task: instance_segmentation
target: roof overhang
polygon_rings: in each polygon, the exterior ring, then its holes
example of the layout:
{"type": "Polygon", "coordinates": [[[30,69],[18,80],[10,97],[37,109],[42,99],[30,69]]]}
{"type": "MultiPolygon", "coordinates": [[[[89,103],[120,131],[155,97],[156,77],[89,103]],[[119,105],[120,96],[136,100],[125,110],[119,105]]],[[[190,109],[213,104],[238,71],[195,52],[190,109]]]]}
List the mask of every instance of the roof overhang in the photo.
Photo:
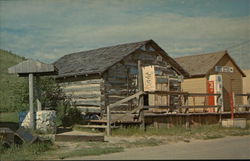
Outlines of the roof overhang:
{"type": "Polygon", "coordinates": [[[42,62],[29,59],[9,68],[8,69],[8,73],[13,74],[17,74],[22,77],[25,77],[29,75],[29,74],[33,74],[37,76],[55,75],[58,73],[58,70],[54,65],[43,63],[42,62]]]}

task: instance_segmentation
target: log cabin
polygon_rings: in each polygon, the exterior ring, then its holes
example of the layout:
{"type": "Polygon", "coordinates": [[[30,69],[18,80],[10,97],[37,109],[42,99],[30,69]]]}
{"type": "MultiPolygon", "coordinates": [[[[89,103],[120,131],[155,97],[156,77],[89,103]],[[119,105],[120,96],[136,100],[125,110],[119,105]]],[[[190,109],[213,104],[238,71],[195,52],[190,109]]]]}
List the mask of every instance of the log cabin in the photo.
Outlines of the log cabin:
{"type": "MultiPolygon", "coordinates": [[[[155,42],[152,40],[145,41],[123,44],[101,48],[69,54],[62,57],[53,63],[58,70],[58,75],[56,79],[60,84],[66,94],[71,97],[75,104],[82,112],[103,114],[105,112],[107,105],[114,103],[138,92],[138,85],[137,81],[138,73],[138,61],[140,60],[142,67],[148,67],[153,70],[155,77],[155,82],[154,89],[174,90],[181,91],[181,78],[189,74],[172,58],[155,42]],[[172,85],[167,85],[169,77],[172,77],[172,85]]],[[[138,101],[132,100],[121,105],[114,110],[119,111],[126,111],[133,110],[137,105],[138,101]]],[[[163,96],[150,96],[154,98],[152,104],[157,104],[161,100],[165,101],[168,99],[163,96]]],[[[144,103],[149,105],[149,99],[145,99],[144,103]]]]}

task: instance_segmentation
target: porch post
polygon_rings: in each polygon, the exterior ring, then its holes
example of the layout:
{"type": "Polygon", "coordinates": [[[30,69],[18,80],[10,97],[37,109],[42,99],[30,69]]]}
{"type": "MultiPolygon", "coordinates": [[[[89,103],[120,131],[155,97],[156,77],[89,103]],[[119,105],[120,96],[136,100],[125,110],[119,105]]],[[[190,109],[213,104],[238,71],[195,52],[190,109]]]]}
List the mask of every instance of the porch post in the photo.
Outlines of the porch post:
{"type": "MultiPolygon", "coordinates": [[[[140,110],[141,114],[140,112],[141,121],[142,121],[141,127],[145,132],[145,123],[144,108],[144,104],[143,95],[141,95],[138,100],[138,106],[140,106],[140,110]]],[[[138,60],[138,89],[139,91],[143,91],[143,78],[142,71],[141,62],[142,61],[138,60]]]]}
{"type": "Polygon", "coordinates": [[[36,76],[36,93],[37,97],[36,95],[37,99],[36,97],[37,107],[37,111],[41,111],[42,110],[41,105],[41,101],[40,103],[41,98],[41,94],[40,83],[40,77],[38,76],[36,76]]]}
{"type": "Polygon", "coordinates": [[[29,76],[29,104],[30,120],[30,127],[33,131],[35,129],[34,118],[34,114],[33,99],[34,92],[33,87],[34,77],[32,73],[30,73],[29,76]]]}

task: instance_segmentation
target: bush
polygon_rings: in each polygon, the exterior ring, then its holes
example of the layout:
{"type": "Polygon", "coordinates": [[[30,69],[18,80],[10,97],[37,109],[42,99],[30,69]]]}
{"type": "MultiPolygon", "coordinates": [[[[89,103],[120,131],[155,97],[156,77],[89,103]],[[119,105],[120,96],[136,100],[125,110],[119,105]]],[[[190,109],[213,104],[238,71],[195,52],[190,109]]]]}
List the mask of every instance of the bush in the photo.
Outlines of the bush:
{"type": "Polygon", "coordinates": [[[67,127],[72,126],[75,124],[80,123],[82,120],[81,112],[76,107],[72,107],[69,105],[63,105],[59,107],[58,108],[58,118],[59,118],[61,122],[63,127],[67,127]]]}
{"type": "Polygon", "coordinates": [[[60,85],[56,82],[54,78],[50,77],[43,77],[41,80],[41,89],[42,93],[41,96],[41,100],[42,106],[51,109],[56,110],[57,107],[61,104],[68,104],[70,100],[65,94],[60,87],[60,85]]]}

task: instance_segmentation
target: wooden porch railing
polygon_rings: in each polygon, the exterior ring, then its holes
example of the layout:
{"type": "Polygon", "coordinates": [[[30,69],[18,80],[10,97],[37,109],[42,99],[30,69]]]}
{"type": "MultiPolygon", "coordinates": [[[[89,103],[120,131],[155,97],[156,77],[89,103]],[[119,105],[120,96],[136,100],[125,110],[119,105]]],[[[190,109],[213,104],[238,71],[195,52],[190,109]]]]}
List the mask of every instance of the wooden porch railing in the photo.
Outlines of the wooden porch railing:
{"type": "Polygon", "coordinates": [[[247,108],[249,111],[250,107],[250,93],[245,93],[247,94],[234,94],[234,99],[235,101],[235,97],[247,97],[247,104],[235,104],[235,107],[240,107],[247,108]]]}
{"type": "MultiPolygon", "coordinates": [[[[187,112],[189,108],[218,108],[217,111],[218,112],[220,111],[222,106],[219,102],[219,100],[221,96],[221,94],[217,94],[203,93],[195,93],[172,91],[151,91],[147,92],[143,92],[146,94],[158,94],[173,95],[181,95],[184,99],[183,105],[178,105],[174,107],[177,108],[182,108],[186,109],[185,112],[185,113],[187,112]],[[198,97],[196,96],[200,97],[215,96],[217,96],[216,103],[218,105],[195,105],[195,102],[194,105],[188,105],[188,98],[191,97],[198,97]]],[[[144,106],[147,108],[171,108],[174,106],[159,105],[157,106],[144,106]]]]}
{"type": "Polygon", "coordinates": [[[184,98],[184,105],[174,106],[177,108],[183,108],[185,109],[185,113],[187,113],[188,109],[191,108],[218,108],[216,112],[220,112],[221,108],[221,105],[219,105],[219,101],[218,101],[221,95],[222,94],[217,94],[199,93],[192,93],[184,92],[166,91],[152,91],[148,92],[144,91],[140,91],[135,94],[125,98],[121,100],[107,106],[107,127],[106,132],[107,130],[107,136],[110,136],[111,132],[111,124],[116,122],[118,120],[127,116],[128,115],[140,110],[144,111],[145,109],[154,108],[172,108],[169,106],[145,106],[140,103],[142,101],[140,101],[143,97],[143,95],[148,94],[157,94],[176,95],[182,95],[184,98]],[[131,111],[129,111],[121,116],[115,119],[111,120],[111,109],[112,109],[124,103],[133,99],[136,98],[137,98],[139,102],[138,105],[139,106],[131,111]],[[209,106],[207,105],[193,105],[189,106],[188,103],[188,97],[193,97],[195,96],[218,96],[217,99],[217,103],[218,105],[209,106]]]}

